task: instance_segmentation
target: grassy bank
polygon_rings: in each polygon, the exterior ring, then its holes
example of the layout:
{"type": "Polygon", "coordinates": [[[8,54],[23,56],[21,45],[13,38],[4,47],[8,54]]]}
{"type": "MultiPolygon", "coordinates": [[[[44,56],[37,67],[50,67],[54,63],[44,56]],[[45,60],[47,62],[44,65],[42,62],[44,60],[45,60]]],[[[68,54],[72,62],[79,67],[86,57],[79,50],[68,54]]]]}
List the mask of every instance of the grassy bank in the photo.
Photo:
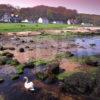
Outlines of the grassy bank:
{"type": "Polygon", "coordinates": [[[27,31],[33,31],[47,29],[58,29],[67,28],[74,27],[72,25],[60,24],[38,24],[24,23],[0,23],[0,32],[14,32],[27,31]]]}

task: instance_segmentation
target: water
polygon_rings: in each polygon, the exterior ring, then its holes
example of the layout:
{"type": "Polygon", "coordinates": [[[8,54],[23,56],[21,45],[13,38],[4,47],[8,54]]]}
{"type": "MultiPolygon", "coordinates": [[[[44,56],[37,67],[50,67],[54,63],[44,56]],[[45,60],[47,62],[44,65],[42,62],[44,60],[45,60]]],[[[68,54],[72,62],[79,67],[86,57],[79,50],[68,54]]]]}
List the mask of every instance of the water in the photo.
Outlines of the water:
{"type": "MultiPolygon", "coordinates": [[[[35,95],[36,94],[30,93],[31,92],[25,90],[24,86],[24,82],[23,77],[26,76],[28,77],[30,81],[34,80],[35,78],[33,74],[33,69],[25,69],[24,74],[20,76],[21,77],[17,80],[13,81],[10,79],[10,75],[8,75],[4,73],[3,74],[1,69],[0,68],[1,72],[0,76],[3,76],[5,80],[5,82],[1,84],[0,85],[0,95],[3,95],[5,98],[5,100],[34,100],[32,99],[36,100],[40,100],[41,99],[36,99],[39,97],[35,95]],[[35,98],[36,96],[37,98],[35,98]]],[[[74,42],[74,43],[79,46],[77,46],[73,49],[71,49],[72,53],[73,53],[77,56],[81,56],[96,55],[100,55],[100,36],[87,36],[89,37],[83,36],[85,37],[80,37],[74,38],[74,42]],[[90,45],[91,43],[92,45],[92,46],[90,45]],[[96,45],[93,45],[94,44],[96,45]]],[[[61,47],[62,45],[61,49],[62,49],[68,44],[65,44],[69,41],[67,40],[63,41],[65,42],[61,41],[61,47]]],[[[43,53],[46,53],[46,51],[51,50],[49,49],[45,49],[47,50],[43,53]]],[[[54,56],[54,54],[57,54],[55,53],[50,55],[54,56]]],[[[3,72],[7,72],[5,71],[4,70],[6,69],[4,69],[3,68],[3,72]]],[[[55,49],[52,49],[52,53],[54,50],[55,49]]],[[[41,48],[41,45],[38,46],[41,48]]],[[[21,56],[22,57],[21,59],[25,57],[21,56]]],[[[73,41],[73,40],[71,41],[72,43],[73,41]]],[[[47,51],[48,55],[49,53],[47,51]]],[[[41,54],[43,54],[42,52],[41,54]]],[[[30,55],[32,55],[31,53],[30,55]]],[[[51,51],[50,52],[51,54],[51,51]]],[[[19,59],[19,56],[18,57],[19,59]]],[[[10,68],[9,69],[10,71],[10,68]]],[[[13,70],[14,72],[14,69],[13,70]]]]}
{"type": "Polygon", "coordinates": [[[24,87],[24,82],[26,81],[22,78],[25,76],[27,76],[28,77],[30,81],[34,80],[34,76],[32,72],[32,69],[25,69],[24,72],[24,74],[20,76],[20,78],[19,79],[14,81],[10,79],[9,74],[8,76],[6,75],[5,77],[5,74],[3,75],[5,80],[4,83],[0,84],[0,95],[3,95],[5,100],[32,100],[32,99],[34,95],[31,93],[26,91],[24,87]]]}
{"type": "Polygon", "coordinates": [[[100,36],[93,36],[95,37],[89,36],[88,37],[84,36],[86,37],[76,38],[75,39],[75,44],[80,46],[78,46],[78,47],[71,51],[77,56],[85,56],[96,55],[100,55],[100,36]]]}

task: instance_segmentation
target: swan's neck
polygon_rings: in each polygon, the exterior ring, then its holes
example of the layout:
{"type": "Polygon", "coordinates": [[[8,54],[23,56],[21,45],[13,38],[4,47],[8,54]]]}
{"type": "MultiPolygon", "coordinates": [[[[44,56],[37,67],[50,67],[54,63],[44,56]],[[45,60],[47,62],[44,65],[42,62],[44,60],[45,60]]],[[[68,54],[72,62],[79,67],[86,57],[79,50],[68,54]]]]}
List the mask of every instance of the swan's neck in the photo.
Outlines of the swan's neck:
{"type": "Polygon", "coordinates": [[[28,83],[28,79],[27,77],[25,83],[28,83]]]}

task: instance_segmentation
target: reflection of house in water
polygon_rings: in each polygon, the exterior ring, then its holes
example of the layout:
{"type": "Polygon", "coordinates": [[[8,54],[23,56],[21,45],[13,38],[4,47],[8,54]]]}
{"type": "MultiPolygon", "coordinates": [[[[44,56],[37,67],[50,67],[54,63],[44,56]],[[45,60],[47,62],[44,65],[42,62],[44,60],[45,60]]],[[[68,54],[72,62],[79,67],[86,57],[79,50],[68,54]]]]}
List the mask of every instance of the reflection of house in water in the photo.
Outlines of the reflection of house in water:
{"type": "Polygon", "coordinates": [[[43,24],[41,23],[46,24],[50,23],[48,22],[50,21],[46,18],[42,18],[40,17],[37,22],[43,24]]]}

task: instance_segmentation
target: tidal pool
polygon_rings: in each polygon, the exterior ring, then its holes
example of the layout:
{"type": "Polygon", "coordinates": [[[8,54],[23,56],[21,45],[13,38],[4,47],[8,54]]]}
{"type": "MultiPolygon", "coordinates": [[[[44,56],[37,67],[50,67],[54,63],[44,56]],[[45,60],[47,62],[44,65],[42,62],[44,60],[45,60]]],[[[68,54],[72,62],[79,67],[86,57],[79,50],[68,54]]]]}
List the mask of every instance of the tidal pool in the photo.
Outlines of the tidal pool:
{"type": "Polygon", "coordinates": [[[79,46],[71,51],[77,56],[87,56],[96,55],[100,55],[100,36],[83,36],[85,37],[77,38],[74,39],[76,45],[77,44],[79,46]]]}

